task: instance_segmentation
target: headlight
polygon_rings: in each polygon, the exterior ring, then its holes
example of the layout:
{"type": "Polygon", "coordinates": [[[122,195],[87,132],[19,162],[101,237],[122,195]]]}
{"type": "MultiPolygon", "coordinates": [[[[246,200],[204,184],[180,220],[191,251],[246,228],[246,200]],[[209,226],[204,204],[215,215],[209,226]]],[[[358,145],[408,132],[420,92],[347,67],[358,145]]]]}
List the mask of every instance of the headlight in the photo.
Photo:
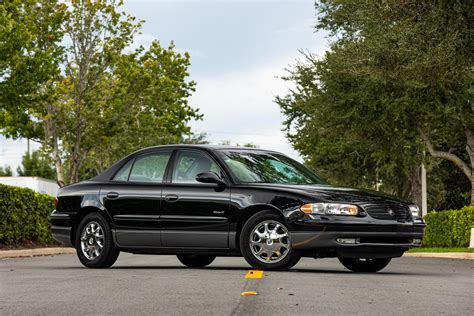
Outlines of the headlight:
{"type": "Polygon", "coordinates": [[[413,218],[416,219],[420,218],[420,211],[418,206],[413,204],[409,206],[409,209],[413,218]]]}
{"type": "Polygon", "coordinates": [[[348,204],[328,203],[308,203],[300,207],[300,210],[305,213],[313,214],[326,215],[346,215],[355,216],[359,214],[359,208],[355,205],[348,204]]]}

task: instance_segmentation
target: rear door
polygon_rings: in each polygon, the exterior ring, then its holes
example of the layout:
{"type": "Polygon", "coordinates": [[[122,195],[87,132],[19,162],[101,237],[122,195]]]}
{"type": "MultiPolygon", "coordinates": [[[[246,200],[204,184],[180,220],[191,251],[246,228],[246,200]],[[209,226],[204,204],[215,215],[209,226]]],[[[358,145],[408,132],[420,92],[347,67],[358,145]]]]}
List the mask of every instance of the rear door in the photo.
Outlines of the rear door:
{"type": "Polygon", "coordinates": [[[163,186],[163,197],[161,213],[162,233],[162,246],[167,247],[192,247],[215,248],[228,248],[229,221],[228,216],[230,197],[230,187],[218,187],[217,185],[200,183],[195,180],[197,174],[204,172],[214,172],[220,176],[224,176],[217,162],[206,151],[186,149],[176,151],[170,181],[163,186]]]}
{"type": "Polygon", "coordinates": [[[112,217],[115,229],[116,239],[119,245],[123,246],[160,247],[161,243],[159,219],[164,175],[171,156],[172,151],[168,150],[163,150],[140,155],[129,161],[121,168],[111,181],[101,187],[101,196],[104,206],[108,210],[112,217]]]}

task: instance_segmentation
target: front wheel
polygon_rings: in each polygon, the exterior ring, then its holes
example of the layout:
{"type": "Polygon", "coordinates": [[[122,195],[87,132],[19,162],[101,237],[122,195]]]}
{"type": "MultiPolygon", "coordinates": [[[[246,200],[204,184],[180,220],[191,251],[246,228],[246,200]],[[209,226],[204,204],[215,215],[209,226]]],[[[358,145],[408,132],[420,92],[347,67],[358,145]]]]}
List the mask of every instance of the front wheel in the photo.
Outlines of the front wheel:
{"type": "Polygon", "coordinates": [[[79,259],[84,266],[91,268],[108,268],[114,264],[119,254],[119,250],[115,246],[113,242],[111,229],[105,218],[100,213],[92,213],[85,216],[78,226],[75,242],[76,250],[79,259]]]}
{"type": "Polygon", "coordinates": [[[206,266],[210,264],[215,260],[216,256],[208,255],[177,255],[178,260],[182,263],[188,267],[193,268],[198,268],[206,266]]]}
{"type": "Polygon", "coordinates": [[[242,254],[248,263],[254,268],[266,270],[287,270],[294,266],[299,261],[301,257],[299,253],[292,249],[290,237],[288,229],[282,218],[273,212],[269,211],[264,211],[256,214],[249,218],[242,229],[240,237],[240,246],[242,254]]]}
{"type": "Polygon", "coordinates": [[[391,260],[391,258],[368,259],[358,258],[338,258],[341,263],[348,269],[354,272],[377,272],[381,270],[387,266],[391,260]]]}

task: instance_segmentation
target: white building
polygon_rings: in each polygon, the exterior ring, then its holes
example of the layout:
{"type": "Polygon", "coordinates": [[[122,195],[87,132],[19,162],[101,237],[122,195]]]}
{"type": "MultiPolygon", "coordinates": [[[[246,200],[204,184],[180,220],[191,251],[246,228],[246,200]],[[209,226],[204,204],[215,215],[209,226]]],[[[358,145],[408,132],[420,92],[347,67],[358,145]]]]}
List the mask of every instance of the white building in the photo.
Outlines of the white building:
{"type": "Polygon", "coordinates": [[[29,188],[35,191],[43,194],[47,194],[55,197],[59,188],[58,184],[55,181],[39,177],[0,177],[0,183],[7,185],[20,187],[24,187],[29,188]]]}

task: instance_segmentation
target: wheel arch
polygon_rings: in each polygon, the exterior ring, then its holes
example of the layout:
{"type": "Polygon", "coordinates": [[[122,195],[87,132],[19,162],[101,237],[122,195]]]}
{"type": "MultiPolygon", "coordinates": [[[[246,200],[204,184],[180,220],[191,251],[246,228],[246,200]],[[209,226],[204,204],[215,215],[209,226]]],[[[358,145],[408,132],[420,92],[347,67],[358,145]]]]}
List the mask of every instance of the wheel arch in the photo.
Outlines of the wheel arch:
{"type": "Polygon", "coordinates": [[[88,206],[81,208],[81,209],[77,214],[74,219],[71,232],[71,244],[76,247],[75,242],[77,231],[79,225],[83,219],[85,217],[89,214],[94,213],[98,213],[104,216],[107,221],[111,224],[112,224],[112,219],[109,213],[104,209],[92,206],[88,206]]]}
{"type": "Polygon", "coordinates": [[[281,210],[274,206],[269,204],[256,204],[258,205],[253,205],[243,209],[241,214],[238,219],[236,228],[235,239],[235,245],[237,249],[240,249],[240,237],[242,229],[245,223],[249,218],[258,213],[265,211],[271,211],[277,215],[279,215],[286,225],[286,219],[281,210]]]}

